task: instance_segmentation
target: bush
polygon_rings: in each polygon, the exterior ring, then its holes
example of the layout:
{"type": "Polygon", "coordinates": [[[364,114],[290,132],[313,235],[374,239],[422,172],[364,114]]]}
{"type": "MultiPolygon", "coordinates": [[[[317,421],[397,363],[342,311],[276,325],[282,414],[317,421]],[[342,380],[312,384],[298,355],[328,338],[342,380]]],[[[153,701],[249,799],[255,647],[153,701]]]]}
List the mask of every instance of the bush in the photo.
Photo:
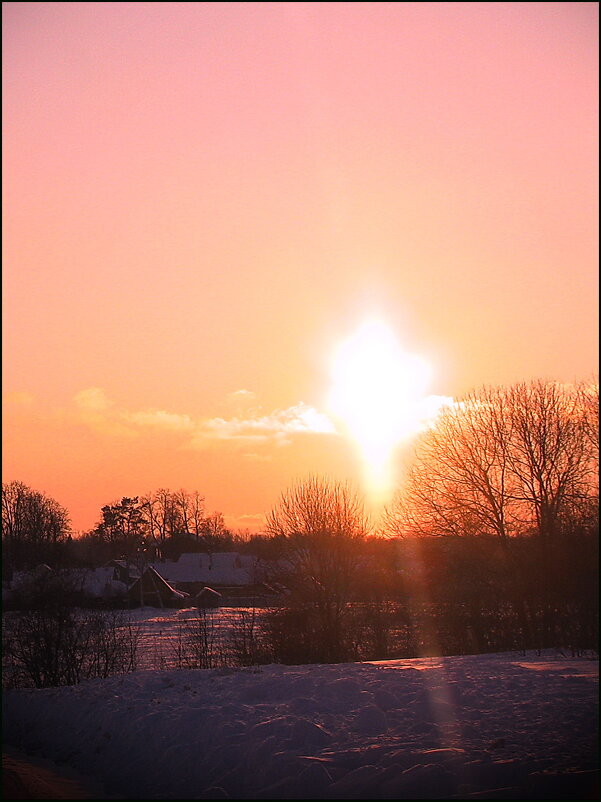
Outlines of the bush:
{"type": "Polygon", "coordinates": [[[177,667],[181,669],[208,669],[226,666],[228,662],[221,635],[212,610],[199,607],[196,617],[190,620],[184,620],[179,624],[174,655],[177,667]]]}
{"type": "Polygon", "coordinates": [[[50,605],[46,608],[11,614],[3,628],[3,687],[34,687],[38,688],[76,684],[84,679],[105,678],[114,674],[134,671],[137,666],[137,633],[128,621],[119,613],[88,612],[84,613],[61,605],[50,605]]]}
{"type": "Polygon", "coordinates": [[[229,636],[229,643],[234,663],[240,666],[250,666],[270,663],[273,659],[273,654],[257,615],[256,610],[253,608],[249,610],[241,610],[233,623],[229,636]]]}

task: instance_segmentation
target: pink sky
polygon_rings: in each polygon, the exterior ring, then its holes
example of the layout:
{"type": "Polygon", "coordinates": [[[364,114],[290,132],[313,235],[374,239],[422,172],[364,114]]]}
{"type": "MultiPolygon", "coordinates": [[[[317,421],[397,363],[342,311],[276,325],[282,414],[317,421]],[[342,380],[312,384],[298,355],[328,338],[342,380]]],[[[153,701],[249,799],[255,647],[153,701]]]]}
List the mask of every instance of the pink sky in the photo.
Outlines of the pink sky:
{"type": "Polygon", "coordinates": [[[104,503],[159,487],[197,489],[236,526],[250,525],[268,511],[291,480],[312,471],[358,480],[360,468],[352,442],[320,425],[329,383],[327,359],[334,347],[376,309],[407,348],[433,364],[432,393],[455,396],[475,387],[540,377],[569,381],[596,373],[598,358],[598,78],[597,3],[4,3],[4,269],[3,274],[4,480],[18,479],[50,494],[70,510],[76,529],[90,528],[104,503]]]}

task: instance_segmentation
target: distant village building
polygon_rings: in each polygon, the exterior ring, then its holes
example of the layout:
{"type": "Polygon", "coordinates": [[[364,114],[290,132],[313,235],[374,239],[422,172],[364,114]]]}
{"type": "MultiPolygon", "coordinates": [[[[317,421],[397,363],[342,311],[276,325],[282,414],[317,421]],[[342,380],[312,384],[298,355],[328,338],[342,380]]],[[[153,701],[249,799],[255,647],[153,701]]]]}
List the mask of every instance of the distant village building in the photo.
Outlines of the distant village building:
{"type": "Polygon", "coordinates": [[[105,564],[105,568],[113,568],[114,573],[113,578],[123,583],[128,586],[141,576],[138,568],[130,562],[124,559],[112,559],[105,564]]]}
{"type": "Polygon", "coordinates": [[[115,579],[115,567],[102,567],[93,569],[71,568],[55,570],[46,565],[40,565],[31,570],[15,572],[11,582],[7,587],[3,587],[3,600],[7,603],[27,603],[36,599],[42,599],[50,593],[62,602],[71,605],[108,602],[115,603],[126,603],[128,583],[115,579]]]}
{"type": "Polygon", "coordinates": [[[184,553],[180,555],[179,559],[153,563],[153,567],[161,573],[168,582],[183,590],[199,593],[204,586],[214,586],[243,587],[255,584],[256,578],[256,561],[252,556],[242,555],[235,552],[219,552],[215,553],[184,553]]]}
{"type": "Polygon", "coordinates": [[[208,587],[204,587],[195,597],[195,603],[198,608],[216,608],[220,606],[222,597],[220,593],[208,587]]]}
{"type": "Polygon", "coordinates": [[[28,571],[15,571],[10,581],[2,581],[3,602],[9,606],[27,603],[48,590],[56,590],[65,602],[72,605],[110,607],[135,606],[178,607],[188,604],[203,607],[236,606],[270,606],[279,603],[282,588],[265,581],[267,574],[266,565],[255,557],[234,552],[183,553],[178,560],[166,560],[150,563],[141,576],[139,569],[129,561],[114,559],[95,569],[75,568],[55,570],[44,564],[28,571]]]}
{"type": "Polygon", "coordinates": [[[247,606],[269,604],[275,597],[275,591],[264,583],[265,567],[253,555],[242,555],[236,552],[204,553],[184,553],[175,561],[168,560],[153,563],[154,569],[159,572],[170,585],[195,597],[206,588],[216,591],[221,595],[220,603],[224,605],[247,606]]]}
{"type": "Polygon", "coordinates": [[[54,570],[49,566],[45,564],[40,564],[34,568],[27,570],[12,571],[10,578],[2,582],[2,596],[3,604],[10,605],[16,601],[25,602],[31,599],[35,596],[43,589],[47,589],[55,576],[54,570]]]}
{"type": "Polygon", "coordinates": [[[115,600],[120,599],[125,600],[127,592],[128,583],[122,581],[116,577],[114,568],[105,566],[85,571],[76,571],[72,572],[75,580],[79,579],[77,588],[85,598],[99,600],[115,600]]]}
{"type": "Polygon", "coordinates": [[[132,606],[177,607],[181,607],[189,597],[189,593],[175,589],[152,566],[148,566],[141,576],[128,589],[127,596],[132,606]]]}

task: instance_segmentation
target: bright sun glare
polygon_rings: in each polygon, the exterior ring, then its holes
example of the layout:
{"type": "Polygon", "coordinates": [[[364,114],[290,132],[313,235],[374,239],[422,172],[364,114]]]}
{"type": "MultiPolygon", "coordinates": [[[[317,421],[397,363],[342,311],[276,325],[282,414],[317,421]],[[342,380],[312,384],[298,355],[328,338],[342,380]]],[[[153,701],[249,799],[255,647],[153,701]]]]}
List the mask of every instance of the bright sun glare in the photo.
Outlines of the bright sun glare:
{"type": "Polygon", "coordinates": [[[340,418],[358,445],[365,465],[367,489],[372,502],[381,502],[389,498],[393,481],[392,460],[394,452],[399,443],[417,433],[423,424],[426,401],[425,393],[429,383],[431,372],[429,365],[421,358],[404,352],[390,328],[377,318],[363,323],[357,331],[336,349],[332,365],[332,387],[329,398],[329,407],[336,416],[340,418]]]}

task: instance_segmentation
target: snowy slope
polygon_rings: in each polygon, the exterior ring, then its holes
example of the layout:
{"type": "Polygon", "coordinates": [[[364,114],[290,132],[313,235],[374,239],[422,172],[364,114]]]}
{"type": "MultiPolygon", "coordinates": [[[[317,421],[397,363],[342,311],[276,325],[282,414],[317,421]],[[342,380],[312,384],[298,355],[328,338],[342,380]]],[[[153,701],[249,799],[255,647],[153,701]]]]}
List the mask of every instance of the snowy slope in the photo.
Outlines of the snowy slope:
{"type": "Polygon", "coordinates": [[[135,798],[315,798],[319,799],[480,798],[590,798],[598,756],[598,662],[564,657],[504,654],[391,661],[374,663],[191,671],[145,671],[58,689],[5,691],[4,696],[4,740],[19,749],[64,763],[104,784],[107,795],[135,798]]]}

